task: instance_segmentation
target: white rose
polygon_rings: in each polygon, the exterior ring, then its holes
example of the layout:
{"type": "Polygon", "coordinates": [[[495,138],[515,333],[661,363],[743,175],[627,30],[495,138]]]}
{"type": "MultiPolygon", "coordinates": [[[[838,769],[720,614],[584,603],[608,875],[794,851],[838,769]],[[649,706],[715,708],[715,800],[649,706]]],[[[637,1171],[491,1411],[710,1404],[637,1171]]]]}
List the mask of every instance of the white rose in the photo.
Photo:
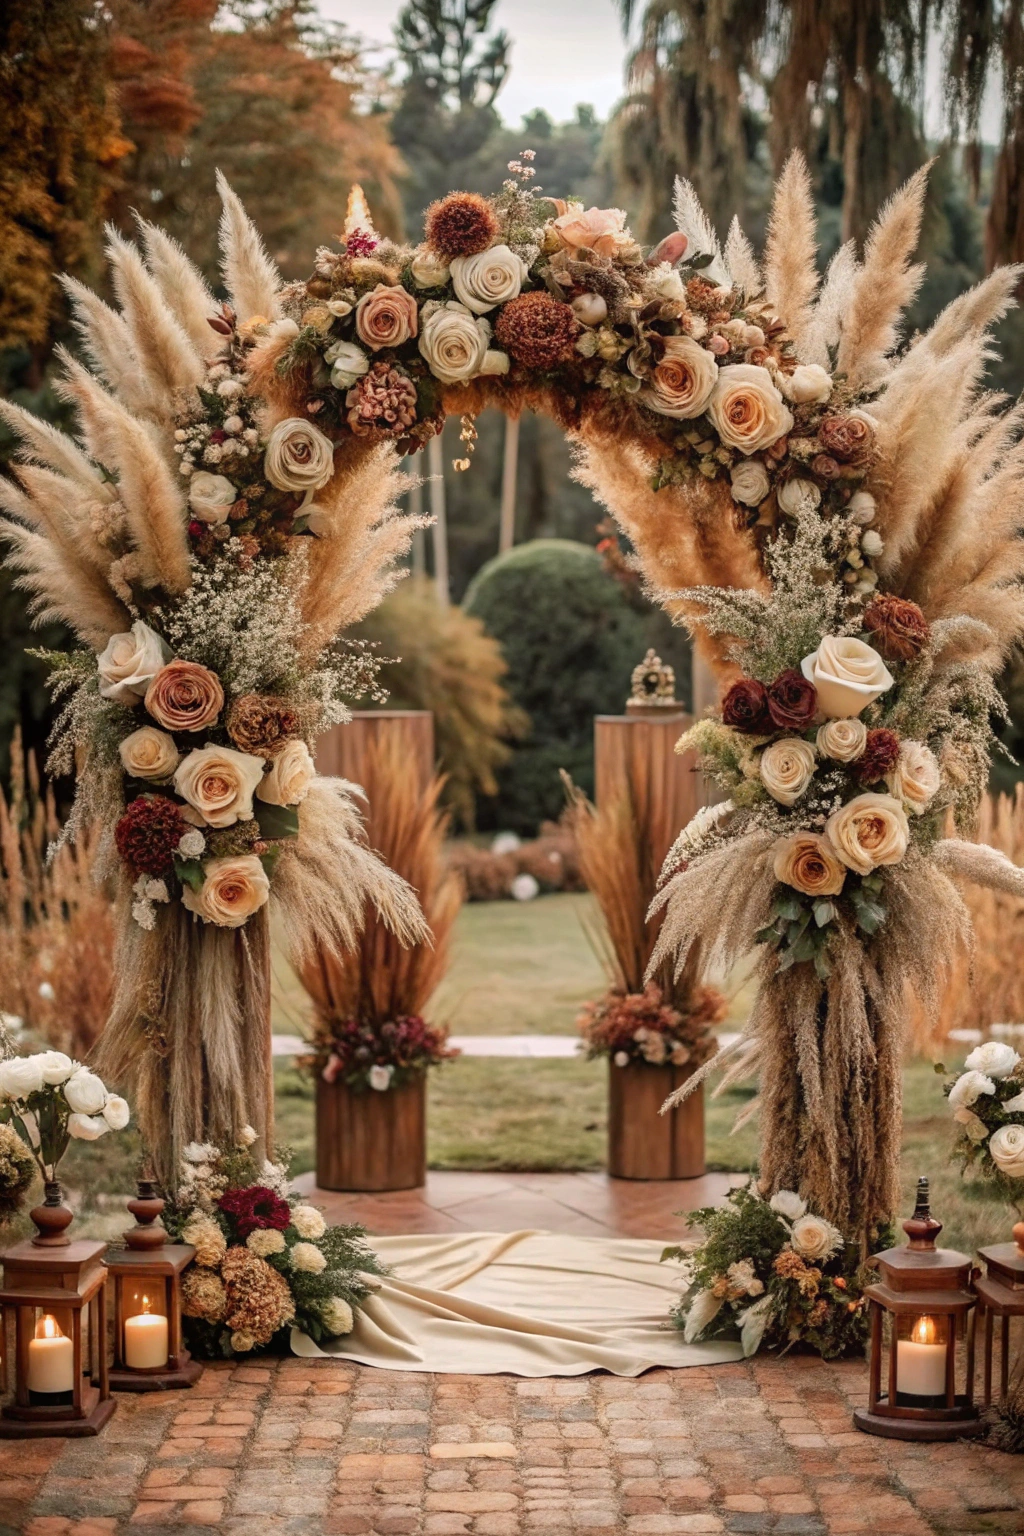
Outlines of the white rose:
{"type": "Polygon", "coordinates": [[[988,1143],[992,1159],[1003,1174],[1013,1178],[1024,1178],[1024,1126],[1016,1125],[1004,1125],[994,1132],[988,1143]]]}
{"type": "Polygon", "coordinates": [[[64,1083],[63,1090],[64,1096],[71,1110],[81,1115],[92,1115],[100,1113],[103,1109],[109,1096],[106,1088],[100,1078],[86,1068],[80,1068],[64,1083]]]}
{"type": "Polygon", "coordinates": [[[305,1205],[295,1207],[292,1211],[292,1223],[301,1238],[314,1240],[323,1236],[327,1229],[327,1224],[321,1212],[314,1207],[305,1205]]]}
{"type": "Polygon", "coordinates": [[[10,1059],[0,1064],[0,1099],[21,1100],[42,1089],[45,1082],[41,1060],[41,1055],[10,1059]]]}
{"type": "Polygon", "coordinates": [[[174,787],[177,793],[200,814],[206,824],[215,827],[227,827],[239,820],[251,820],[253,816],[252,796],[263,777],[264,759],[229,748],[209,745],[192,750],[181,762],[174,775],[174,787]]]}
{"type": "Polygon", "coordinates": [[[807,1208],[806,1203],[796,1192],[788,1190],[780,1190],[773,1195],[769,1202],[770,1208],[778,1214],[792,1221],[797,1220],[805,1214],[807,1208]]]}
{"type": "Polygon", "coordinates": [[[819,707],[823,714],[831,718],[858,716],[864,708],[892,686],[894,680],[878,652],[864,642],[849,636],[827,636],[822,639],[816,652],[804,658],[801,664],[803,675],[815,685],[819,707]]]}
{"type": "Polygon", "coordinates": [[[413,258],[410,269],[412,277],[417,287],[427,289],[442,287],[449,281],[450,271],[448,264],[427,246],[420,246],[413,258]]]}
{"type": "Polygon", "coordinates": [[[821,493],[818,487],[811,481],[797,477],[789,480],[780,485],[777,492],[777,500],[780,510],[787,516],[796,517],[803,513],[812,511],[820,505],[821,493]]]}
{"type": "Polygon", "coordinates": [[[216,926],[233,928],[241,926],[268,901],[270,890],[269,879],[259,858],[253,854],[211,859],[204,867],[204,885],[198,893],[187,885],[183,887],[181,900],[184,906],[203,920],[216,926]]]}
{"type": "Polygon", "coordinates": [[[876,500],[872,494],[862,489],[853,494],[848,504],[848,511],[853,522],[860,526],[866,526],[873,521],[876,511],[876,500]]]}
{"type": "Polygon", "coordinates": [[[524,261],[505,244],[498,244],[474,255],[453,257],[450,264],[451,279],[457,298],[469,309],[478,314],[482,314],[517,297],[528,274],[528,269],[524,261]]]}
{"type": "Polygon", "coordinates": [[[474,315],[462,303],[451,302],[431,308],[428,303],[422,312],[418,347],[434,376],[445,383],[455,383],[475,377],[481,372],[491,335],[490,325],[487,321],[474,315]]]}
{"type": "Polygon", "coordinates": [[[781,387],[785,396],[795,404],[808,403],[821,403],[828,399],[832,388],[832,379],[825,368],[816,364],[805,364],[797,367],[791,375],[781,377],[781,387]]]}
{"type": "Polygon", "coordinates": [[[299,418],[286,418],[273,428],[267,441],[263,466],[266,477],[276,488],[287,491],[304,492],[320,488],[332,478],[334,446],[328,438],[310,423],[299,418]]]}
{"type": "Polygon", "coordinates": [[[317,1274],[322,1272],[327,1266],[326,1256],[311,1242],[300,1242],[295,1244],[291,1250],[291,1262],[294,1269],[304,1273],[317,1274]]]}
{"type": "Polygon", "coordinates": [[[869,792],[855,797],[827,819],[824,832],[840,860],[855,872],[864,875],[881,866],[898,863],[905,854],[909,840],[909,826],[902,805],[890,796],[869,792]]]}
{"type": "Polygon", "coordinates": [[[732,499],[738,503],[748,506],[757,506],[768,494],[770,487],[770,480],[761,460],[754,458],[745,458],[732,468],[730,474],[732,499]]]}
{"type": "Polygon", "coordinates": [[[119,754],[126,774],[132,777],[155,782],[164,782],[170,779],[181,758],[171,734],[150,726],[144,726],[132,733],[120,743],[119,754]]]}
{"type": "Polygon", "coordinates": [[[822,1218],[809,1213],[797,1219],[791,1228],[791,1241],[793,1249],[803,1257],[821,1262],[827,1260],[843,1246],[842,1234],[833,1226],[822,1218]]]}
{"type": "Polygon", "coordinates": [[[792,806],[806,790],[813,776],[815,765],[815,750],[810,743],[800,738],[784,738],[769,745],[761,755],[759,769],[761,781],[772,797],[783,805],[792,806]]]}
{"type": "Polygon", "coordinates": [[[43,1083],[47,1085],[58,1086],[67,1080],[76,1069],[75,1064],[65,1053],[57,1051],[46,1051],[38,1054],[34,1059],[38,1061],[43,1083]]]}
{"type": "Polygon", "coordinates": [[[822,756],[844,763],[854,761],[863,755],[866,746],[867,728],[860,719],[839,718],[829,720],[818,729],[816,736],[817,749],[822,756]]]}
{"type": "Polygon", "coordinates": [[[886,777],[887,786],[894,797],[907,805],[914,814],[920,815],[925,811],[940,787],[941,775],[938,762],[934,754],[927,745],[908,739],[901,744],[899,756],[894,767],[886,777]]]}
{"type": "Polygon", "coordinates": [[[337,389],[347,389],[354,385],[357,379],[368,372],[370,364],[368,355],[354,343],[339,341],[331,346],[325,354],[325,361],[332,364],[331,383],[337,389]]]}
{"type": "Polygon", "coordinates": [[[110,1095],[102,1111],[103,1118],[112,1130],[122,1130],[128,1125],[130,1118],[130,1106],[123,1097],[116,1095],[110,1095]]]}
{"type": "Polygon", "coordinates": [[[94,1116],[75,1112],[68,1117],[67,1128],[70,1137],[77,1140],[94,1141],[106,1134],[110,1127],[105,1119],[101,1116],[94,1116]]]}
{"type": "Polygon", "coordinates": [[[97,659],[100,682],[99,693],[105,698],[132,705],[143,697],[151,680],[171,658],[172,653],[160,636],[142,621],[136,620],[130,632],[113,635],[97,659]]]}
{"type": "Polygon", "coordinates": [[[377,1091],[383,1092],[389,1089],[394,1068],[390,1066],[373,1065],[368,1072],[369,1087],[377,1091]]]}
{"type": "Polygon", "coordinates": [[[195,517],[208,526],[227,522],[229,510],[237,500],[237,491],[232,482],[222,475],[199,471],[191,477],[189,485],[189,504],[195,517]]]}
{"type": "Polygon", "coordinates": [[[1018,1053],[1008,1043],[997,1041],[988,1041],[974,1048],[965,1059],[965,1069],[977,1071],[997,1081],[1010,1076],[1020,1061],[1018,1053]]]}
{"type": "Polygon", "coordinates": [[[301,803],[306,797],[316,772],[312,757],[304,741],[292,738],[286,741],[283,746],[270,761],[269,769],[256,788],[256,797],[264,803],[282,806],[291,806],[301,803]]]}
{"type": "Polygon", "coordinates": [[[792,429],[793,418],[770,374],[765,368],[751,364],[733,364],[718,369],[716,384],[708,406],[708,413],[723,443],[749,455],[768,447],[792,429]]]}
{"type": "MultiPolygon", "coordinates": [[[[973,1143],[979,1144],[988,1138],[988,1128],[983,1121],[973,1110],[962,1107],[955,1110],[953,1117],[955,1122],[962,1126],[966,1135],[973,1143]]],[[[1008,1105],[1002,1107],[1007,1110],[1008,1105]]]]}
{"type": "Polygon", "coordinates": [[[993,1080],[982,1072],[975,1070],[968,1070],[959,1077],[948,1095],[949,1107],[954,1110],[971,1107],[982,1095],[991,1095],[995,1093],[995,1085],[993,1080]]]}

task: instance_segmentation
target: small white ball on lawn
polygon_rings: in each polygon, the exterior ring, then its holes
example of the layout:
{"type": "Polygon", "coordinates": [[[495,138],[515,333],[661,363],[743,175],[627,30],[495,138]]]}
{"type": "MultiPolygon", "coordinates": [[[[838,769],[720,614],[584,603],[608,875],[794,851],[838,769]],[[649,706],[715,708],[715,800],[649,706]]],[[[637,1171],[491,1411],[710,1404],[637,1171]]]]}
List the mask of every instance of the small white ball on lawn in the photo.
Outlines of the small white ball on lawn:
{"type": "Polygon", "coordinates": [[[510,892],[514,899],[518,901],[529,901],[537,897],[540,891],[539,883],[533,875],[523,872],[516,876],[511,883],[510,892]]]}
{"type": "Polygon", "coordinates": [[[499,855],[515,851],[521,846],[521,840],[518,835],[513,832],[500,832],[492,839],[491,850],[493,854],[499,855]]]}

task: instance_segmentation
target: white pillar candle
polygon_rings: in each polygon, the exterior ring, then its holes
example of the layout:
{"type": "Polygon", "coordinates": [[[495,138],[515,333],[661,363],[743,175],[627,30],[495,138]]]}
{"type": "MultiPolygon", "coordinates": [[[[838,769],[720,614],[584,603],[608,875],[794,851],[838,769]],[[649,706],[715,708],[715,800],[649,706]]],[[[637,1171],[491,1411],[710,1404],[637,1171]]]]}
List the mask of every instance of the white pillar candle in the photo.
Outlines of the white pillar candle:
{"type": "Polygon", "coordinates": [[[52,1394],[71,1392],[74,1386],[74,1361],[72,1340],[64,1335],[53,1317],[45,1316],[41,1324],[41,1336],[28,1341],[27,1388],[32,1392],[52,1394]]]}
{"type": "Polygon", "coordinates": [[[935,1342],[938,1330],[933,1319],[924,1317],[917,1320],[908,1339],[897,1339],[897,1367],[896,1380],[897,1392],[918,1396],[944,1396],[946,1389],[946,1346],[944,1342],[935,1342]]]}
{"type": "Polygon", "coordinates": [[[125,1340],[125,1364],[130,1369],[151,1369],[166,1366],[168,1359],[168,1319],[160,1314],[143,1313],[126,1319],[124,1324],[125,1340]]]}

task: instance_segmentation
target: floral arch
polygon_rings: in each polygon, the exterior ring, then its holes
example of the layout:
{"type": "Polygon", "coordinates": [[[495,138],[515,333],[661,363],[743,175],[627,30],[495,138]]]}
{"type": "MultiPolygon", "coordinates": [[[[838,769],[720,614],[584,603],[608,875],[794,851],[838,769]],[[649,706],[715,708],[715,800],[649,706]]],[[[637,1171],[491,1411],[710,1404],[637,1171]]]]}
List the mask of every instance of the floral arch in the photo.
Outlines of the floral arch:
{"type": "Polygon", "coordinates": [[[609,506],[632,541],[650,587],[705,648],[726,688],[719,714],[695,727],[695,742],[729,798],[683,830],[666,866],[659,954],[682,962],[695,939],[711,964],[761,945],[760,988],[735,1069],[760,1068],[764,1184],[798,1189],[845,1230],[865,1229],[894,1210],[901,1039],[906,986],[928,1001],[967,922],[951,873],[1016,885],[1014,867],[947,834],[950,815],[968,829],[986,781],[995,673],[1024,630],[1020,406],[1008,411],[982,387],[990,327],[1008,308],[1019,271],[1004,268],[949,306],[926,336],[899,345],[899,314],[915,293],[924,171],[885,207],[861,255],[843,246],[819,284],[809,175],[794,156],[777,185],[762,266],[735,220],[723,249],[687,183],[677,185],[676,232],[644,252],[617,213],[536,197],[523,162],[493,199],[454,192],[428,210],[424,243],[414,248],[378,238],[359,194],[338,247],[318,250],[309,280],[284,285],[235,194],[222,182],[223,305],[173,240],[141,220],[139,248],[112,233],[109,248],[117,309],[65,278],[90,367],[65,354],[62,391],[79,413],[76,440],[6,403],[0,409],[22,439],[22,459],[3,491],[9,556],[41,615],[70,623],[83,649],[51,660],[65,699],[53,768],[79,771],[75,818],[103,825],[103,868],[119,882],[118,993],[103,1044],[104,1070],[134,1084],[144,1128],[166,1175],[185,1141],[271,1125],[267,945],[270,900],[295,953],[349,945],[367,899],[410,941],[425,935],[413,894],[366,849],[346,785],[316,777],[309,748],[320,731],[347,716],[343,696],[369,679],[373,664],[338,637],[387,593],[418,521],[397,511],[398,459],[436,434],[447,415],[532,408],[555,418],[578,447],[578,474],[609,506]]]}

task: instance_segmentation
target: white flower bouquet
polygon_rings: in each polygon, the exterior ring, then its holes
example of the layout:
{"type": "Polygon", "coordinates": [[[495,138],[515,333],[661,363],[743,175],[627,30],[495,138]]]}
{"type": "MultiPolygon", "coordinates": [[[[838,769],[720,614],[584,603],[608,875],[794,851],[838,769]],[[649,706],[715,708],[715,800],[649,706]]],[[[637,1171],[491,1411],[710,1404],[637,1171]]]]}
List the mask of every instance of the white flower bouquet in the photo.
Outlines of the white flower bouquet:
{"type": "Polygon", "coordinates": [[[1001,1192],[1020,1213],[1024,1190],[1024,1116],[1024,1062],[1009,1043],[993,1039],[978,1046],[967,1055],[962,1073],[946,1082],[944,1090],[957,1130],[953,1152],[964,1168],[974,1168],[993,1181],[1001,1192]]]}
{"type": "Polygon", "coordinates": [[[10,1057],[0,1062],[0,1122],[12,1125],[30,1151],[45,1183],[56,1183],[57,1170],[71,1140],[95,1141],[111,1130],[122,1130],[129,1124],[130,1107],[122,1097],[111,1093],[93,1071],[59,1051],[50,1050],[23,1057],[10,1057]]]}

